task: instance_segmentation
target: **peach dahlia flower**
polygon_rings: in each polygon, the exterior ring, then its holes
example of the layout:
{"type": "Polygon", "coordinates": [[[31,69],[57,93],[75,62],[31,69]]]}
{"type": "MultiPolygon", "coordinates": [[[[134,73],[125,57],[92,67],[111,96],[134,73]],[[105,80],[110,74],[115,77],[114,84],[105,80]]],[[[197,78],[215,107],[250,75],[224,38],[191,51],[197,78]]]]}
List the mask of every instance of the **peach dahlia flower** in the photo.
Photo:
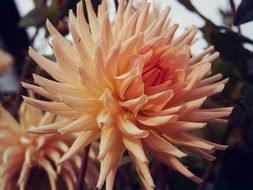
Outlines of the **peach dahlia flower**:
{"type": "Polygon", "coordinates": [[[79,135],[71,147],[60,160],[59,164],[69,159],[91,142],[100,139],[100,144],[98,158],[101,163],[100,174],[97,186],[100,190],[106,179],[106,189],[112,189],[114,180],[118,166],[124,152],[128,152],[146,189],[151,189],[155,186],[148,168],[148,160],[147,155],[151,155],[196,182],[202,181],[188,170],[178,159],[186,156],[185,150],[210,160],[215,158],[209,154],[212,150],[227,148],[224,146],[212,143],[195,136],[190,132],[204,127],[209,122],[222,122],[224,117],[229,115],[232,108],[201,109],[201,105],[207,98],[222,91],[227,80],[221,80],[221,74],[210,76],[211,63],[218,57],[218,52],[208,55],[214,49],[211,47],[196,56],[192,57],[190,47],[195,41],[196,28],[191,28],[177,38],[172,37],[179,26],[175,24],[168,27],[167,18],[171,8],[167,8],[156,18],[149,11],[150,4],[145,1],[139,10],[132,10],[132,0],[126,5],[121,0],[114,21],[110,21],[105,0],[98,8],[98,16],[94,13],[90,0],[86,0],[86,4],[89,21],[89,26],[84,18],[82,1],[77,4],[77,17],[70,10],[69,17],[69,27],[73,40],[72,44],[65,40],[47,20],[47,27],[52,37],[51,46],[56,58],[56,62],[51,61],[40,55],[32,49],[29,50],[30,56],[56,80],[53,80],[34,75],[35,83],[39,86],[23,83],[23,86],[51,100],[45,101],[28,98],[24,98],[26,102],[39,108],[67,118],[66,123],[58,122],[49,127],[41,127],[29,131],[35,133],[56,133],[67,134],[79,131],[79,135]]]}
{"type": "Polygon", "coordinates": [[[76,182],[77,174],[81,163],[81,159],[79,155],[75,155],[72,159],[60,166],[55,167],[58,161],[65,151],[67,151],[69,146],[73,141],[73,135],[68,135],[62,136],[58,134],[44,135],[36,134],[38,135],[28,134],[25,130],[31,127],[37,127],[45,125],[49,125],[50,126],[55,119],[54,115],[50,113],[43,114],[40,110],[24,103],[23,103],[20,110],[20,124],[2,107],[0,107],[0,190],[11,190],[19,188],[21,190],[26,189],[26,185],[32,168],[42,168],[47,173],[51,188],[51,190],[57,190],[56,182],[57,178],[61,176],[69,190],[74,190],[74,186],[76,182]]]}

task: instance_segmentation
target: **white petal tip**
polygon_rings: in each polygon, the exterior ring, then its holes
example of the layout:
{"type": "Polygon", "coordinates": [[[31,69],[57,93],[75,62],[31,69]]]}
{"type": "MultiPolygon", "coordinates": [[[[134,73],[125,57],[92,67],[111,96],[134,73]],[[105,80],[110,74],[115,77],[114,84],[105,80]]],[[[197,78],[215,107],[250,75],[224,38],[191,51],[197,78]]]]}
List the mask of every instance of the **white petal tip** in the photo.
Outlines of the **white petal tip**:
{"type": "Polygon", "coordinates": [[[188,178],[190,179],[198,184],[204,183],[202,182],[204,181],[200,178],[194,175],[188,178]]]}
{"type": "Polygon", "coordinates": [[[26,132],[31,133],[40,133],[35,129],[37,128],[30,128],[26,130],[26,132]]]}
{"type": "Polygon", "coordinates": [[[56,164],[56,166],[59,166],[63,164],[66,160],[64,157],[64,156],[61,158],[60,159],[56,164]]]}

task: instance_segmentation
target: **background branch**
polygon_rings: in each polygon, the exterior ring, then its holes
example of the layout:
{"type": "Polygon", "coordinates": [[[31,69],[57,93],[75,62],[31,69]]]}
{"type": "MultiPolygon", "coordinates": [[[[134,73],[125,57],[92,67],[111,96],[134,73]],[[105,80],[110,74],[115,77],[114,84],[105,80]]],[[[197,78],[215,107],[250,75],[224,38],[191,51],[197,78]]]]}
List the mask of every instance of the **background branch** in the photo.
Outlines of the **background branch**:
{"type": "Polygon", "coordinates": [[[84,184],[85,180],[85,176],[88,164],[88,158],[90,147],[92,145],[88,144],[90,145],[87,145],[84,149],[83,153],[82,162],[79,175],[78,177],[77,188],[76,190],[84,190],[85,188],[84,189],[85,183],[84,184]]]}

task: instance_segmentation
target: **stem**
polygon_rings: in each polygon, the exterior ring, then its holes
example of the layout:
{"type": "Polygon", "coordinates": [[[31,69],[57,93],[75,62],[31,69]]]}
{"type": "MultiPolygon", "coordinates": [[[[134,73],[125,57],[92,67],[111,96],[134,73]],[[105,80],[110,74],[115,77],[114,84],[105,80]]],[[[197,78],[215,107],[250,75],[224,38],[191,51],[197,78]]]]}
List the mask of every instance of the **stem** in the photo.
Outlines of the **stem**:
{"type": "MultiPolygon", "coordinates": [[[[234,18],[236,13],[236,9],[235,5],[234,0],[229,0],[230,5],[232,13],[233,18],[234,18]]],[[[241,30],[239,25],[238,27],[237,25],[238,33],[241,34],[241,30]]]]}
{"type": "Polygon", "coordinates": [[[187,0],[178,0],[185,8],[194,13],[195,13],[203,19],[206,23],[211,25],[215,27],[217,27],[211,20],[207,18],[201,13],[200,13],[192,3],[191,1],[187,0]]]}
{"type": "MultiPolygon", "coordinates": [[[[25,60],[25,62],[22,69],[22,72],[19,79],[19,87],[17,92],[15,96],[11,107],[13,107],[12,112],[15,117],[17,117],[17,113],[19,109],[20,101],[21,98],[20,98],[22,91],[23,88],[22,87],[21,82],[25,80],[28,72],[28,68],[31,61],[31,60],[28,54],[27,53],[25,60]]],[[[34,42],[39,30],[39,28],[36,28],[35,34],[34,35],[31,39],[30,44],[30,46],[33,46],[34,44],[34,42]]]]}
{"type": "MultiPolygon", "coordinates": [[[[219,155],[216,151],[215,157],[216,155],[216,159],[213,161],[208,163],[208,164],[204,173],[203,178],[202,176],[203,182],[200,184],[199,184],[196,190],[203,190],[207,182],[210,175],[212,174],[213,170],[215,167],[216,166],[219,155]]],[[[233,127],[233,125],[231,124],[229,124],[220,142],[220,144],[225,144],[228,138],[232,131],[233,127]]]]}
{"type": "Polygon", "coordinates": [[[82,165],[81,163],[80,173],[78,177],[77,189],[75,190],[84,190],[85,183],[84,182],[86,172],[88,164],[88,159],[89,161],[88,157],[90,148],[90,144],[88,145],[84,148],[83,154],[82,165]]]}
{"type": "Polygon", "coordinates": [[[25,62],[22,69],[22,72],[19,79],[19,88],[17,93],[14,99],[13,104],[18,106],[19,102],[22,89],[21,83],[24,79],[25,80],[27,74],[28,68],[30,61],[30,59],[28,55],[27,55],[25,59],[25,62]]]}
{"type": "Polygon", "coordinates": [[[206,17],[201,13],[198,10],[192,3],[190,0],[178,0],[178,2],[182,4],[186,9],[196,14],[200,17],[205,21],[205,25],[199,29],[201,30],[203,34],[205,39],[210,43],[210,34],[213,32],[219,31],[220,27],[221,28],[220,26],[216,26],[211,20],[206,17]]]}

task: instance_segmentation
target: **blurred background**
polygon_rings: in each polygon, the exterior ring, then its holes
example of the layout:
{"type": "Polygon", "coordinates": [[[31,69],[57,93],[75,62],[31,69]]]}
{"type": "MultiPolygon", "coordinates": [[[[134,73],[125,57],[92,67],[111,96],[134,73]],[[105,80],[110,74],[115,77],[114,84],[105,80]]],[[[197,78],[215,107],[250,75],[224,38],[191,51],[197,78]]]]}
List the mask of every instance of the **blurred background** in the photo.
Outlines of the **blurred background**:
{"type": "MultiPolygon", "coordinates": [[[[212,141],[231,146],[224,152],[216,152],[217,160],[208,163],[202,159],[191,156],[186,158],[182,161],[194,172],[199,176],[204,178],[204,183],[199,185],[195,184],[166,166],[153,159],[149,164],[158,189],[167,190],[253,190],[253,179],[252,175],[253,165],[253,51],[253,0],[247,0],[163,0],[151,0],[152,7],[162,9],[169,5],[173,8],[169,23],[179,23],[180,27],[176,35],[193,25],[199,28],[198,36],[199,41],[193,45],[192,54],[197,54],[210,45],[214,45],[215,49],[220,52],[221,56],[213,65],[213,73],[222,73],[225,78],[229,76],[230,80],[222,94],[210,99],[205,103],[204,107],[229,106],[236,107],[230,117],[230,121],[222,126],[210,125],[198,134],[212,141]]],[[[20,86],[20,81],[32,82],[32,73],[38,73],[42,75],[47,75],[27,56],[27,47],[31,46],[49,58],[54,59],[48,43],[50,39],[45,28],[45,22],[47,18],[54,24],[61,34],[71,41],[68,32],[67,19],[68,9],[75,9],[75,5],[78,0],[6,0],[0,2],[0,98],[1,104],[16,116],[21,100],[20,95],[26,93],[20,86]]],[[[116,179],[115,189],[141,189],[139,180],[129,159],[124,157],[116,179]]],[[[109,0],[110,14],[112,21],[117,7],[117,1],[109,0]]],[[[93,0],[93,6],[96,11],[100,0],[93,0]]],[[[141,1],[136,0],[134,4],[137,8],[141,1]]],[[[46,177],[42,181],[48,182],[46,177]]]]}

